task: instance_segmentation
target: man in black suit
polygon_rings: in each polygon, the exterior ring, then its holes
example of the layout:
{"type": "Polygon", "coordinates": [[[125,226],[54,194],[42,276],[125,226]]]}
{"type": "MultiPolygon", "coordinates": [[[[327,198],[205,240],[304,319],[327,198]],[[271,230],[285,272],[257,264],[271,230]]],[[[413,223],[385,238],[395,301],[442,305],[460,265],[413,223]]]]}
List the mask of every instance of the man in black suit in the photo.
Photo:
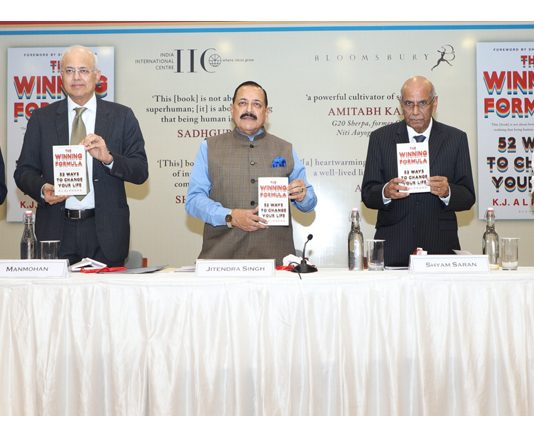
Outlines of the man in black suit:
{"type": "Polygon", "coordinates": [[[4,201],[6,197],[7,193],[7,188],[5,182],[5,174],[4,163],[2,155],[0,149],[0,203],[1,205],[4,201]]]}
{"type": "Polygon", "coordinates": [[[80,46],[72,46],[65,51],[61,60],[61,74],[63,87],[68,98],[33,111],[28,123],[21,152],[14,175],[17,186],[38,202],[36,217],[36,235],[39,240],[61,240],[60,256],[74,263],[87,256],[113,266],[123,265],[129,249],[129,209],[126,197],[124,181],[141,185],[148,177],[148,165],[144,147],[144,141],[138,122],[131,109],[125,106],[95,98],[95,90],[101,74],[96,65],[96,57],[90,49],[80,46]],[[54,189],[52,145],[67,145],[71,141],[75,144],[83,144],[87,153],[89,192],[83,199],[56,195],[54,189]],[[83,129],[73,129],[73,122],[78,112],[83,122],[83,129]]]}
{"type": "Polygon", "coordinates": [[[469,210],[475,201],[475,195],[467,137],[464,132],[433,120],[432,115],[437,108],[438,98],[431,82],[424,77],[416,76],[407,80],[402,87],[400,102],[404,120],[381,128],[371,133],[362,187],[362,199],[367,208],[378,209],[375,238],[385,240],[385,266],[408,266],[409,256],[418,246],[431,254],[449,254],[460,247],[457,233],[458,227],[455,211],[469,210]],[[430,192],[409,194],[404,178],[398,177],[396,144],[428,140],[429,148],[430,192]]]}

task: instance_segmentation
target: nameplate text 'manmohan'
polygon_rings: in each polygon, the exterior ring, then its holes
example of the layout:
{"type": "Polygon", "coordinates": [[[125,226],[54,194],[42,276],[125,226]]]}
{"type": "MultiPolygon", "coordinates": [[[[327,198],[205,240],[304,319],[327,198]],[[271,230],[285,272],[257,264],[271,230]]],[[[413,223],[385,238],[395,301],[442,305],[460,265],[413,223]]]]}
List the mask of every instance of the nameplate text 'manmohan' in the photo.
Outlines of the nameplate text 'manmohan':
{"type": "Polygon", "coordinates": [[[67,260],[65,259],[44,260],[38,259],[30,259],[26,260],[0,260],[0,277],[9,278],[65,278],[69,276],[67,260]]]}

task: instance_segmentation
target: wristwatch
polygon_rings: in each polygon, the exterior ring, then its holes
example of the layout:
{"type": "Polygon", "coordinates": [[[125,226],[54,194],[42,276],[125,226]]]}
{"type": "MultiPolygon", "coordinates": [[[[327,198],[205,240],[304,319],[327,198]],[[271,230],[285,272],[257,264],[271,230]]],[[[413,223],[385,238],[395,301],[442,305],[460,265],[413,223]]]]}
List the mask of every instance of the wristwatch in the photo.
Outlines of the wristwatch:
{"type": "Polygon", "coordinates": [[[233,218],[231,214],[227,214],[225,217],[225,221],[228,228],[233,228],[232,223],[231,223],[233,218]]]}

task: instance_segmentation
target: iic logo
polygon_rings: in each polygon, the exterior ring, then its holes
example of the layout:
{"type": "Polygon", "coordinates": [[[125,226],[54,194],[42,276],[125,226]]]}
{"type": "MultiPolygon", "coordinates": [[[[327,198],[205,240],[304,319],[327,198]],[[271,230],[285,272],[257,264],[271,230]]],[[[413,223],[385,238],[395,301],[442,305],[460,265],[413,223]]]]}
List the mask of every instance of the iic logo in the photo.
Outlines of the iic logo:
{"type": "Polygon", "coordinates": [[[221,63],[221,58],[214,48],[209,48],[203,51],[199,51],[198,49],[176,49],[176,73],[195,73],[203,70],[209,73],[215,73],[213,69],[219,67],[221,63]]]}

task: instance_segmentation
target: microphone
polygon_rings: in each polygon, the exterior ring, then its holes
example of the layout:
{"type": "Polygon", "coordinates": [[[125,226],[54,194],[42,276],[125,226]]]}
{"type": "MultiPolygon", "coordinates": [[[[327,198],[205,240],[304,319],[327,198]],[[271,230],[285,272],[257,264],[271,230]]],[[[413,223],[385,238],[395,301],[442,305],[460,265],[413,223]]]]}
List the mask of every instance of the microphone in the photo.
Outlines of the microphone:
{"type": "Polygon", "coordinates": [[[311,234],[309,234],[303,248],[302,255],[302,260],[305,260],[305,253],[306,247],[309,241],[311,241],[313,239],[313,235],[311,234]]]}
{"type": "Polygon", "coordinates": [[[305,254],[306,247],[309,241],[313,239],[313,235],[309,234],[303,248],[302,255],[301,263],[298,265],[294,267],[293,272],[302,273],[306,273],[317,272],[317,268],[315,266],[308,264],[306,259],[305,254]]]}

